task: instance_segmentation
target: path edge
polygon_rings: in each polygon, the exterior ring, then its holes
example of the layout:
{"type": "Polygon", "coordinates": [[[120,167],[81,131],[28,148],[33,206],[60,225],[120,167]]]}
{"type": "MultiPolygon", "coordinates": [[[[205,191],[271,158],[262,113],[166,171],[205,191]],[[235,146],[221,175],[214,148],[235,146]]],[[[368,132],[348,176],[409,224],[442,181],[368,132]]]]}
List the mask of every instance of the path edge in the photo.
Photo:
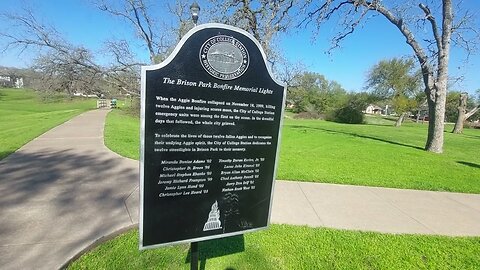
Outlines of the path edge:
{"type": "Polygon", "coordinates": [[[69,259],[62,265],[59,268],[59,270],[64,270],[68,268],[71,264],[85,254],[91,251],[102,244],[117,237],[118,236],[127,232],[134,229],[138,228],[138,223],[135,223],[119,229],[107,235],[102,236],[98,238],[91,243],[69,259]]]}

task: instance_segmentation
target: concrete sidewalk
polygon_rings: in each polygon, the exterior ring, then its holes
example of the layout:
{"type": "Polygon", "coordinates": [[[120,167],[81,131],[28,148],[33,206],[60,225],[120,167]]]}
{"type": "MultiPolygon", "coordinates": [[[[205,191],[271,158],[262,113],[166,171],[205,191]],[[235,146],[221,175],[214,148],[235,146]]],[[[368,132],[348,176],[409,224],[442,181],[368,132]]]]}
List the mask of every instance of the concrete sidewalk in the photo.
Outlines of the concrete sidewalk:
{"type": "Polygon", "coordinates": [[[107,149],[103,142],[103,127],[107,110],[95,110],[83,114],[43,134],[0,162],[0,269],[57,269],[68,260],[97,239],[134,223],[127,208],[130,194],[135,191],[138,184],[138,162],[121,157],[107,149]]]}
{"type": "Polygon", "coordinates": [[[272,222],[346,229],[392,233],[423,234],[434,234],[452,236],[480,236],[480,195],[396,189],[301,182],[277,181],[275,191],[272,215],[272,222]]]}
{"type": "MultiPolygon", "coordinates": [[[[102,237],[138,222],[138,161],[123,158],[108,150],[103,143],[103,128],[107,110],[95,110],[83,114],[43,134],[0,162],[0,269],[57,269],[79,252],[102,237]]],[[[480,195],[435,192],[283,181],[276,181],[272,217],[272,223],[280,223],[396,233],[438,234],[460,236],[480,236],[480,195]]]]}

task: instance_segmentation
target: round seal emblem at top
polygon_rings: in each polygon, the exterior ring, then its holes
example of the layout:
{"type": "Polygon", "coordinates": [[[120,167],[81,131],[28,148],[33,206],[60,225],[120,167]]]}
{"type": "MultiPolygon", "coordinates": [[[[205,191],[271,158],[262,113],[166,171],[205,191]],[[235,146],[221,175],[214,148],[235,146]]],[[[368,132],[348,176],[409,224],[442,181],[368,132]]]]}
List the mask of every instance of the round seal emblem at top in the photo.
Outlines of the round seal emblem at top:
{"type": "Polygon", "coordinates": [[[233,37],[224,35],[218,35],[208,39],[201,47],[199,57],[200,57],[200,61],[204,69],[213,77],[223,80],[232,80],[241,77],[249,66],[249,55],[245,46],[239,41],[233,37]]]}

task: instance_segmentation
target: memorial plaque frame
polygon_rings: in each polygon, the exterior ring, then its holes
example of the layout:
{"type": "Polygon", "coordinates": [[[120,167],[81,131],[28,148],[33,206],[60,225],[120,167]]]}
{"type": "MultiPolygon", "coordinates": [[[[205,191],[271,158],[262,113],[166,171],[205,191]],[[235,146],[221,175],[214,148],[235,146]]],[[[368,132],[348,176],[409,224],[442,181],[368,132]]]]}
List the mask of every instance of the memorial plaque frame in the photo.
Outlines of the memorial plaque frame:
{"type": "MultiPolygon", "coordinates": [[[[189,31],[182,39],[165,61],[160,64],[142,67],[141,74],[141,104],[140,139],[140,191],[139,228],[139,246],[140,250],[160,247],[174,244],[189,243],[232,236],[266,229],[270,223],[274,189],[278,162],[281,137],[281,129],[283,122],[285,106],[286,90],[286,85],[275,79],[267,62],[265,54],[259,42],[249,33],[241,29],[226,25],[214,23],[210,23],[197,26],[189,31]],[[275,117],[279,117],[277,135],[273,137],[272,142],[276,144],[274,156],[273,172],[267,171],[264,174],[269,175],[268,180],[271,181],[270,195],[268,203],[268,213],[265,226],[260,226],[252,228],[245,227],[246,229],[209,235],[176,240],[158,243],[144,243],[145,210],[146,208],[145,201],[146,194],[145,185],[146,170],[150,165],[145,165],[146,159],[146,126],[147,117],[146,113],[147,99],[147,72],[159,70],[165,68],[174,61],[179,53],[184,47],[185,43],[197,33],[210,29],[217,29],[221,32],[226,30],[245,37],[243,41],[248,40],[253,43],[261,56],[259,61],[263,61],[264,67],[271,81],[278,85],[279,89],[281,88],[281,103],[275,111],[275,117]]],[[[221,67],[213,67],[207,76],[211,76],[207,81],[212,78],[228,82],[236,79],[242,76],[250,67],[246,57],[251,57],[243,52],[242,42],[231,40],[227,41],[238,47],[230,49],[240,53],[244,57],[243,64],[239,64],[234,66],[233,70],[221,70],[221,67]],[[224,71],[225,75],[211,74],[217,70],[224,71]]],[[[212,206],[211,212],[218,211],[217,204],[217,200],[212,206]]],[[[202,63],[205,72],[209,68],[202,63]]],[[[209,44],[205,41],[202,48],[209,44]]],[[[200,51],[199,56],[201,61],[202,55],[200,51]]],[[[208,222],[204,224],[206,228],[208,222]]],[[[262,89],[266,91],[271,89],[262,89]]]]}

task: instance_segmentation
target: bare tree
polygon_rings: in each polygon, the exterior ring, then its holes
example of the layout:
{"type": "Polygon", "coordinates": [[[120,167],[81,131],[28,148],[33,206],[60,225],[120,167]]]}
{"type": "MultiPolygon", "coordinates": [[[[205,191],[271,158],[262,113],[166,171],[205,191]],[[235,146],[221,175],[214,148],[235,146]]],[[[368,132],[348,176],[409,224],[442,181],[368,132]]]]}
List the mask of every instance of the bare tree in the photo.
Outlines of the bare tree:
{"type": "Polygon", "coordinates": [[[13,23],[15,29],[10,29],[14,31],[4,32],[0,32],[0,36],[7,39],[9,41],[2,50],[4,52],[10,49],[15,48],[20,49],[20,54],[30,47],[47,48],[51,49],[55,48],[62,53],[67,53],[69,45],[60,35],[54,27],[45,25],[39,22],[35,17],[32,11],[28,9],[24,9],[22,14],[1,13],[0,15],[5,21],[9,21],[13,23]]]}
{"type": "Polygon", "coordinates": [[[22,52],[33,47],[38,51],[44,53],[39,55],[35,61],[34,69],[41,72],[45,89],[50,88],[57,90],[65,91],[71,94],[82,87],[85,91],[93,92],[94,83],[91,81],[99,78],[102,71],[100,67],[94,63],[92,53],[87,49],[81,46],[74,46],[66,41],[53,26],[48,26],[39,22],[35,17],[32,11],[25,9],[23,14],[2,14],[1,16],[14,23],[15,27],[8,33],[0,33],[0,35],[8,40],[6,47],[2,50],[7,50],[11,48],[18,48],[22,52]]]}
{"type": "MultiPolygon", "coordinates": [[[[154,15],[155,6],[158,10],[159,6],[154,5],[153,1],[143,0],[123,0],[119,1],[103,0],[95,0],[94,3],[98,9],[113,16],[121,19],[128,23],[134,30],[139,41],[144,45],[148,52],[150,64],[154,64],[159,63],[164,60],[173,49],[176,44],[193,25],[189,17],[189,3],[185,0],[176,0],[174,4],[167,3],[164,8],[166,7],[176,21],[173,25],[167,25],[164,21],[155,19],[160,15],[154,15]]],[[[106,79],[124,92],[137,96],[139,95],[140,71],[140,67],[148,64],[138,60],[132,52],[128,42],[125,40],[110,40],[105,43],[105,53],[111,55],[113,62],[108,69],[106,79]],[[131,90],[136,88],[136,92],[131,90]]]]}
{"type": "Polygon", "coordinates": [[[141,61],[139,61],[132,51],[129,44],[126,40],[109,40],[105,42],[104,55],[109,55],[112,60],[110,64],[104,68],[104,72],[105,76],[103,77],[106,82],[116,88],[122,93],[138,97],[140,95],[139,91],[140,79],[140,66],[148,64],[141,61]]]}
{"type": "MultiPolygon", "coordinates": [[[[194,27],[194,24],[191,18],[190,9],[190,5],[191,5],[190,1],[186,0],[176,0],[175,3],[168,3],[167,5],[169,13],[172,14],[175,19],[175,24],[171,28],[175,36],[174,44],[178,43],[181,39],[188,31],[194,27]]],[[[206,13],[208,14],[208,10],[207,12],[202,12],[203,14],[206,13]]],[[[205,10],[205,7],[201,8],[205,10]]]]}
{"type": "Polygon", "coordinates": [[[171,45],[169,42],[168,33],[162,31],[158,22],[154,20],[155,17],[150,14],[152,11],[152,4],[147,3],[143,0],[125,0],[119,1],[99,0],[94,3],[100,10],[106,12],[127,22],[135,29],[136,34],[144,44],[148,51],[150,59],[150,63],[153,64],[160,62],[171,45]]]}
{"type": "Polygon", "coordinates": [[[71,96],[77,92],[82,92],[88,94],[99,94],[99,87],[101,79],[101,73],[97,68],[93,68],[89,65],[85,65],[84,63],[91,62],[92,55],[89,51],[82,48],[78,48],[71,51],[71,55],[60,54],[56,51],[50,51],[46,54],[41,55],[36,58],[32,68],[41,74],[42,83],[40,86],[44,92],[53,91],[66,92],[71,96]]]}
{"type": "Polygon", "coordinates": [[[429,124],[428,133],[425,150],[437,153],[443,153],[445,108],[448,74],[448,67],[451,43],[470,51],[478,40],[478,31],[470,24],[475,15],[465,9],[461,9],[461,0],[455,8],[451,0],[443,0],[439,3],[435,1],[426,4],[427,0],[419,0],[403,1],[396,5],[386,1],[378,0],[327,0],[319,3],[315,1],[306,1],[304,8],[308,17],[301,24],[315,23],[319,25],[335,16],[339,16],[341,23],[341,28],[338,33],[333,39],[333,48],[339,46],[340,42],[346,38],[356,30],[359,25],[368,20],[370,15],[380,15],[394,25],[413,51],[422,71],[424,90],[427,97],[429,112],[429,124]],[[422,15],[415,18],[410,14],[417,14],[422,15]],[[422,31],[430,35],[422,37],[422,31]],[[429,26],[430,30],[426,31],[425,25],[429,26]]]}
{"type": "MultiPolygon", "coordinates": [[[[110,64],[103,66],[94,63],[93,53],[86,48],[69,43],[54,27],[46,26],[38,21],[30,10],[26,10],[23,15],[4,14],[3,16],[16,25],[16,29],[1,34],[10,40],[5,50],[16,47],[22,51],[34,48],[41,53],[36,62],[37,70],[44,69],[52,86],[58,87],[59,79],[53,80],[61,75],[66,79],[76,79],[80,71],[84,74],[94,74],[123,92],[138,96],[139,92],[140,66],[147,64],[134,54],[128,41],[121,39],[111,39],[106,41],[102,54],[110,56],[110,64]],[[51,73],[55,68],[70,66],[70,70],[64,67],[63,72],[51,73]]],[[[151,0],[90,0],[98,9],[129,24],[138,40],[144,46],[152,64],[161,62],[185,33],[193,27],[190,17],[189,8],[191,3],[187,0],[176,0],[175,3],[159,4],[151,0]],[[161,8],[168,10],[175,21],[170,25],[156,11],[160,10],[159,5],[165,5],[161,8]]],[[[265,49],[270,60],[280,59],[279,54],[273,48],[272,42],[278,33],[286,30],[290,22],[288,13],[293,6],[294,0],[271,1],[261,0],[254,1],[246,0],[234,0],[226,2],[211,0],[215,5],[202,8],[206,15],[209,9],[221,10],[222,21],[242,27],[259,39],[265,49]]],[[[73,85],[64,84],[70,87],[68,91],[72,89],[73,85]]]]}
{"type": "Polygon", "coordinates": [[[277,61],[277,63],[274,67],[273,71],[276,75],[278,79],[282,81],[287,87],[294,86],[296,83],[297,79],[304,75],[306,69],[305,64],[299,61],[293,63],[287,60],[285,57],[281,56],[277,61]]]}
{"type": "Polygon", "coordinates": [[[220,8],[220,17],[216,19],[221,22],[241,28],[252,34],[260,43],[265,51],[268,60],[273,64],[280,58],[278,50],[275,47],[274,42],[279,33],[287,31],[291,25],[292,21],[290,14],[296,0],[280,0],[276,1],[260,0],[230,0],[224,1],[210,0],[220,8]]]}
{"type": "Polygon", "coordinates": [[[478,111],[480,110],[480,104],[475,107],[469,111],[467,113],[467,107],[468,93],[464,93],[466,92],[460,94],[459,100],[458,111],[458,116],[453,131],[452,129],[452,133],[460,134],[463,133],[464,123],[467,120],[472,116],[478,111]]]}
{"type": "Polygon", "coordinates": [[[92,51],[82,46],[74,45],[65,40],[59,32],[52,26],[48,26],[40,22],[35,16],[31,10],[25,9],[22,14],[1,14],[2,17],[11,22],[13,26],[8,33],[0,33],[8,41],[4,51],[17,47],[21,52],[31,49],[38,53],[33,68],[42,75],[43,89],[52,88],[65,91],[71,94],[83,85],[88,92],[98,92],[98,89],[94,89],[98,84],[92,82],[104,81],[132,95],[139,95],[139,63],[132,61],[133,57],[125,41],[108,43],[108,51],[117,61],[109,67],[104,67],[95,63],[92,51]]]}

